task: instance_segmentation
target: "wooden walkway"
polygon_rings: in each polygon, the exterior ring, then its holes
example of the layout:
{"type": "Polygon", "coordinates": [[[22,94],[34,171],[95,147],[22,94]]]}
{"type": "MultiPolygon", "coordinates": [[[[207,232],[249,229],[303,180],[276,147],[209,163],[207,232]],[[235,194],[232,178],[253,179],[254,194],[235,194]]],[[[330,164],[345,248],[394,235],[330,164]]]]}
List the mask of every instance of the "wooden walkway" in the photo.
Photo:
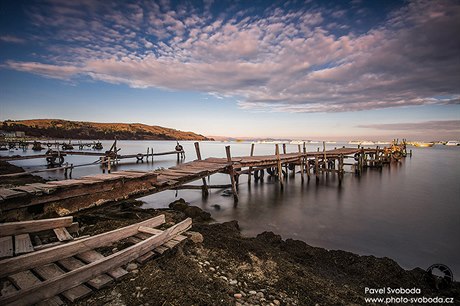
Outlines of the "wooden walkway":
{"type": "MultiPolygon", "coordinates": [[[[72,302],[110,284],[128,274],[126,265],[134,260],[141,264],[153,257],[175,247],[187,238],[181,234],[191,227],[192,222],[189,218],[164,230],[155,229],[165,223],[165,216],[161,215],[142,222],[90,237],[81,237],[77,240],[70,236],[66,238],[67,242],[45,248],[37,249],[30,243],[29,249],[25,254],[0,260],[0,278],[2,285],[0,296],[0,305],[64,305],[64,300],[72,302]],[[116,245],[120,242],[131,246],[115,250],[105,256],[101,249],[116,245]]],[[[72,217],[0,224],[1,236],[12,238],[8,235],[23,235],[28,236],[32,233],[46,229],[60,228],[72,225],[72,217]]]]}
{"type": "Polygon", "coordinates": [[[364,167],[374,166],[379,167],[391,160],[391,152],[383,149],[343,148],[319,152],[308,152],[300,147],[297,153],[285,153],[285,146],[281,155],[277,144],[275,155],[253,156],[254,144],[251,146],[251,156],[232,157],[230,153],[230,146],[226,147],[226,158],[207,158],[202,161],[198,143],[196,143],[197,160],[181,164],[170,168],[147,172],[143,171],[122,171],[86,176],[76,179],[30,184],[23,186],[0,189],[0,220],[25,220],[30,218],[30,213],[37,215],[53,212],[57,212],[61,216],[67,215],[79,210],[110,202],[158,192],[165,190],[189,188],[194,189],[202,189],[204,195],[208,194],[208,188],[222,188],[231,187],[235,202],[239,201],[237,187],[240,175],[247,175],[250,184],[252,175],[256,181],[263,179],[264,171],[273,176],[277,176],[281,189],[284,185],[284,179],[289,171],[300,174],[303,182],[305,175],[309,179],[313,176],[318,180],[323,173],[337,174],[341,182],[344,172],[344,165],[350,165],[356,173],[360,173],[364,167]],[[231,184],[218,186],[208,185],[205,178],[216,173],[224,173],[229,175],[231,184]],[[202,186],[188,186],[187,183],[202,179],[202,186]]]}

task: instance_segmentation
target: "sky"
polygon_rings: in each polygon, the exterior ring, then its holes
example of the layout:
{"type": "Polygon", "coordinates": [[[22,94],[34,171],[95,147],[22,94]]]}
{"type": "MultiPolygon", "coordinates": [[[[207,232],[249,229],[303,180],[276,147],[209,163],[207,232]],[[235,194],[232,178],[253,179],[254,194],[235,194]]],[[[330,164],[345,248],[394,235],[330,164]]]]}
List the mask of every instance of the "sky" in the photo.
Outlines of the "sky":
{"type": "Polygon", "coordinates": [[[83,121],[110,122],[136,122],[196,132],[207,136],[260,137],[326,140],[385,140],[400,138],[426,141],[460,139],[460,1],[311,1],[212,1],[113,1],[91,0],[69,1],[47,0],[0,0],[0,120],[13,119],[54,118],[83,121]]]}

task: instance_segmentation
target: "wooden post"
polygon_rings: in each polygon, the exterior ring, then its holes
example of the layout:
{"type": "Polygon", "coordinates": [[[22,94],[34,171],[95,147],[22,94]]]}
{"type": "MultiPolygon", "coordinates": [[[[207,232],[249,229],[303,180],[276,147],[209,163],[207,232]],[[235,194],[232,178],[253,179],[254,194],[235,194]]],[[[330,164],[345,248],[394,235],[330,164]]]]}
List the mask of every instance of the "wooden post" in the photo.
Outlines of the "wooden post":
{"type": "MultiPolygon", "coordinates": [[[[283,143],[283,154],[284,154],[288,153],[286,151],[286,145],[287,144],[283,143]]],[[[286,162],[285,167],[285,171],[287,175],[288,173],[288,165],[286,162]]]]}
{"type": "MultiPolygon", "coordinates": [[[[203,184],[202,189],[203,196],[207,196],[209,193],[207,186],[206,180],[203,176],[202,180],[203,184]]],[[[200,143],[196,142],[194,144],[196,152],[197,158],[198,160],[202,160],[201,156],[200,147],[199,149],[199,144],[200,143]]]]}
{"type": "Polygon", "coordinates": [[[344,168],[344,158],[342,154],[339,155],[338,172],[339,180],[339,184],[341,184],[343,177],[344,171],[343,166],[344,168]]]}
{"type": "MultiPolygon", "coordinates": [[[[233,163],[229,168],[229,173],[231,181],[233,195],[235,204],[239,201],[237,190],[236,188],[235,175],[233,167],[233,163]]],[[[226,150],[227,162],[232,163],[231,155],[230,150],[230,146],[226,146],[225,148],[226,150]]]]}
{"type": "Polygon", "coordinates": [[[150,150],[149,146],[147,149],[146,160],[148,163],[149,152],[149,148],[150,150]]]}
{"type": "Polygon", "coordinates": [[[277,159],[278,177],[280,184],[281,189],[285,188],[284,187],[283,176],[282,172],[282,168],[279,151],[279,146],[277,143],[275,146],[276,155],[277,159]]]}
{"type": "MultiPolygon", "coordinates": [[[[248,174],[248,181],[249,185],[251,183],[252,167],[249,167],[248,174]]],[[[254,153],[254,148],[255,144],[253,143],[252,142],[251,147],[250,156],[252,157],[254,153]]]]}
{"type": "Polygon", "coordinates": [[[319,160],[318,155],[315,155],[315,173],[316,181],[319,181],[319,160]]]}
{"type": "Polygon", "coordinates": [[[111,171],[111,159],[109,156],[107,159],[107,167],[108,171],[107,171],[110,175],[111,171]]]}
{"type": "MultiPolygon", "coordinates": [[[[298,146],[298,150],[300,158],[299,159],[300,163],[300,167],[301,181],[303,184],[304,180],[304,158],[302,154],[301,147],[300,143],[298,146]]],[[[295,173],[295,169],[294,167],[294,171],[295,173]]]]}
{"type": "Polygon", "coordinates": [[[105,173],[105,157],[100,157],[102,168],[102,173],[105,173]]]}

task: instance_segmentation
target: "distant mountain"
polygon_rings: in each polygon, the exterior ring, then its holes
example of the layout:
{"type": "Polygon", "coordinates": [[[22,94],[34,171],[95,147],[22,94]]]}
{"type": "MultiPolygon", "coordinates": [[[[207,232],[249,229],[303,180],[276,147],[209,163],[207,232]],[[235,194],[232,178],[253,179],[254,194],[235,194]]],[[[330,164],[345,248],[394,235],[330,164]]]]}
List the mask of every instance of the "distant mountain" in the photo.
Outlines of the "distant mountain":
{"type": "Polygon", "coordinates": [[[202,135],[191,132],[186,132],[159,126],[153,126],[137,123],[101,123],[63,120],[57,119],[34,119],[30,120],[8,120],[1,122],[0,130],[9,131],[23,131],[28,136],[46,138],[73,139],[114,139],[114,138],[126,140],[213,140],[202,135]]]}

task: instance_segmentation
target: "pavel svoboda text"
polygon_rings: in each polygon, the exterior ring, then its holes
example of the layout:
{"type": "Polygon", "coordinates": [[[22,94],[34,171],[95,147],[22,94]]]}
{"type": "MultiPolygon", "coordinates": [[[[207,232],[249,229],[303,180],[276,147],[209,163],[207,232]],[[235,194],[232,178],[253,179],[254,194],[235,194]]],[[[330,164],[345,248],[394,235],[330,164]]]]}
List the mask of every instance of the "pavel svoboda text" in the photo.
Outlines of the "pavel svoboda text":
{"type": "Polygon", "coordinates": [[[415,294],[421,294],[421,289],[417,288],[393,288],[389,287],[377,288],[371,288],[365,287],[365,294],[415,294]]]}

